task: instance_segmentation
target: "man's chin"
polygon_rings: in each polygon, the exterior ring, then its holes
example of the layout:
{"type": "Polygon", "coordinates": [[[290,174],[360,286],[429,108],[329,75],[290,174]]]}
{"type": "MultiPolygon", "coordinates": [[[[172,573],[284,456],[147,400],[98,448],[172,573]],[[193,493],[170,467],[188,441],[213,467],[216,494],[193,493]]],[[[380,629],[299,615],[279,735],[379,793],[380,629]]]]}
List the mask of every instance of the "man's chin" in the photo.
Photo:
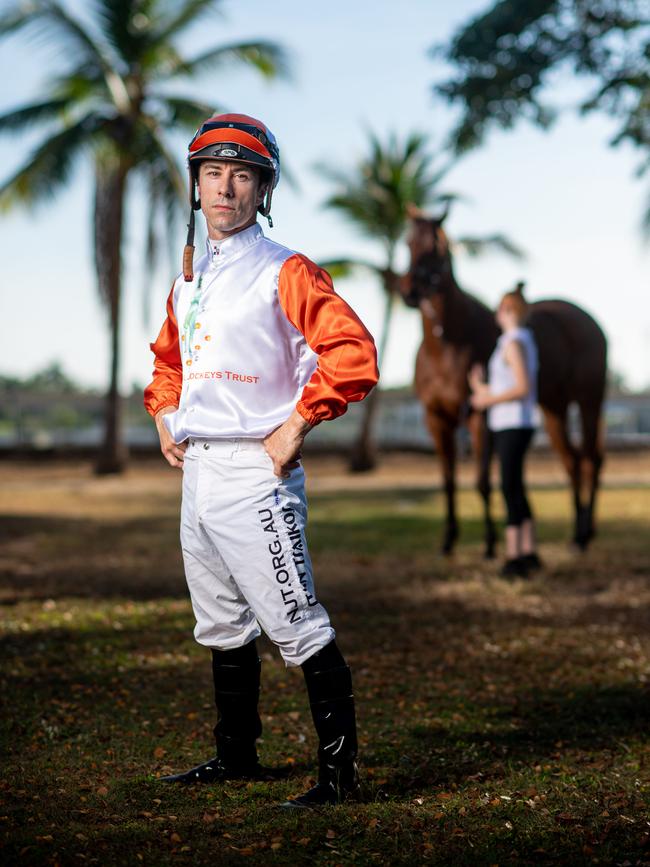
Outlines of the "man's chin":
{"type": "Polygon", "coordinates": [[[236,220],[224,218],[224,219],[211,220],[211,226],[215,231],[228,233],[229,232],[237,231],[240,227],[240,222],[236,220]]]}

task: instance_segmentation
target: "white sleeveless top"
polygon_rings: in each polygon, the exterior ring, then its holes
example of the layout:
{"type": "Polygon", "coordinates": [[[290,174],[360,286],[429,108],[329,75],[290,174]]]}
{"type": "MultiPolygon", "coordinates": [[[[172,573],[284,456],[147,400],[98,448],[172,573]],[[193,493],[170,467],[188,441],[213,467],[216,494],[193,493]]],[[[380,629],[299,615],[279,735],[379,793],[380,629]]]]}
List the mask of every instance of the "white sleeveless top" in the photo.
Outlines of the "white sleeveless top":
{"type": "Polygon", "coordinates": [[[497,431],[516,428],[532,428],[536,427],[535,409],[537,401],[538,351],[532,332],[526,328],[519,327],[500,335],[488,365],[488,380],[491,392],[496,395],[502,394],[515,386],[515,377],[512,369],[505,359],[505,349],[512,340],[518,341],[522,347],[531,390],[524,398],[499,403],[489,407],[487,412],[488,426],[492,431],[497,431]]]}

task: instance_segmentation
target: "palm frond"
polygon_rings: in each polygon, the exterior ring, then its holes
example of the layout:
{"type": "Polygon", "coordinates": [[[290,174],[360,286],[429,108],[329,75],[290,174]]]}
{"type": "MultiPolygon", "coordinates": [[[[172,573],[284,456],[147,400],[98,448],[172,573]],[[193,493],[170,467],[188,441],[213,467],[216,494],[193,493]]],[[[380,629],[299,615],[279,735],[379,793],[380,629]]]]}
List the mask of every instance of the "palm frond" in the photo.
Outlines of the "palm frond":
{"type": "Polygon", "coordinates": [[[276,43],[268,41],[256,41],[235,43],[211,49],[191,59],[180,62],[179,66],[170,72],[177,74],[196,75],[208,71],[212,72],[222,66],[240,63],[247,67],[255,68],[264,77],[268,79],[283,78],[290,78],[290,62],[287,52],[276,43]]]}
{"type": "Polygon", "coordinates": [[[151,311],[152,287],[159,244],[159,233],[156,228],[160,217],[160,187],[157,181],[156,173],[152,166],[148,173],[147,182],[147,211],[145,245],[145,252],[143,264],[142,303],[142,321],[146,328],[150,325],[151,311]]]}
{"type": "Polygon", "coordinates": [[[320,261],[319,266],[328,272],[333,280],[349,278],[353,276],[358,271],[368,271],[376,275],[382,273],[382,269],[370,261],[353,258],[337,258],[320,261]]]}
{"type": "Polygon", "coordinates": [[[646,202],[646,207],[642,219],[642,236],[645,242],[650,242],[650,194],[648,194],[646,202]]]}
{"type": "Polygon", "coordinates": [[[144,151],[146,158],[141,160],[141,164],[151,164],[157,172],[156,177],[159,183],[169,184],[181,202],[187,194],[186,179],[182,173],[177,162],[168,150],[161,133],[154,119],[146,116],[142,121],[142,130],[144,141],[144,151]]]}
{"type": "Polygon", "coordinates": [[[65,74],[53,79],[52,84],[52,94],[56,97],[64,99],[76,107],[89,99],[94,99],[103,102],[110,98],[103,71],[95,64],[87,62],[81,64],[65,74]]]}
{"type": "Polygon", "coordinates": [[[157,97],[163,109],[165,127],[172,129],[180,126],[189,130],[193,131],[207,118],[221,110],[218,106],[200,102],[192,98],[186,98],[179,96],[166,96],[157,97]]]}
{"type": "Polygon", "coordinates": [[[480,237],[463,237],[456,240],[452,246],[456,252],[464,253],[472,258],[492,251],[505,253],[516,260],[522,261],[526,259],[526,253],[511,240],[506,236],[502,234],[495,234],[495,235],[480,237]]]}
{"type": "Polygon", "coordinates": [[[187,202],[187,191],[186,180],[173,157],[168,151],[159,131],[151,121],[147,126],[146,139],[147,162],[143,164],[144,171],[143,176],[147,189],[148,210],[147,227],[147,241],[145,253],[142,299],[143,319],[145,326],[149,324],[153,280],[157,270],[159,251],[161,247],[160,236],[165,237],[164,245],[170,252],[170,257],[177,256],[180,265],[180,247],[177,248],[177,236],[178,219],[183,207],[187,202]]]}
{"type": "Polygon", "coordinates": [[[136,67],[141,67],[143,58],[150,53],[155,36],[160,4],[157,0],[95,0],[96,16],[101,24],[102,34],[106,41],[125,65],[132,70],[136,67]]]}
{"type": "Polygon", "coordinates": [[[181,34],[190,25],[195,24],[204,16],[210,14],[222,14],[219,8],[219,2],[214,0],[185,0],[181,7],[169,15],[162,17],[151,37],[151,44],[153,48],[165,45],[173,38],[181,34]]]}
{"type": "Polygon", "coordinates": [[[32,125],[42,121],[48,121],[59,116],[64,109],[69,105],[69,100],[65,98],[49,100],[15,109],[0,116],[0,132],[19,132],[27,129],[32,125]]]}
{"type": "Polygon", "coordinates": [[[80,52],[83,56],[103,65],[104,59],[101,50],[96,42],[79,21],[74,19],[56,0],[28,0],[28,2],[17,4],[13,10],[0,18],[0,37],[16,31],[26,26],[35,26],[51,42],[55,30],[62,46],[67,45],[70,52],[74,52],[78,56],[80,52]]]}
{"type": "Polygon", "coordinates": [[[17,204],[32,206],[52,198],[67,181],[80,151],[91,143],[104,124],[104,119],[90,113],[74,124],[51,136],[38,146],[22,167],[0,186],[0,211],[5,211],[17,204]]]}
{"type": "Polygon", "coordinates": [[[59,39],[61,47],[65,49],[68,55],[79,58],[85,66],[101,71],[111,98],[119,110],[126,110],[130,106],[130,100],[123,79],[115,67],[106,56],[102,47],[83,26],[79,20],[71,16],[65,8],[55,0],[30,0],[20,8],[20,13],[11,14],[0,20],[0,37],[8,33],[28,25],[37,29],[48,42],[52,41],[55,31],[59,39]]]}

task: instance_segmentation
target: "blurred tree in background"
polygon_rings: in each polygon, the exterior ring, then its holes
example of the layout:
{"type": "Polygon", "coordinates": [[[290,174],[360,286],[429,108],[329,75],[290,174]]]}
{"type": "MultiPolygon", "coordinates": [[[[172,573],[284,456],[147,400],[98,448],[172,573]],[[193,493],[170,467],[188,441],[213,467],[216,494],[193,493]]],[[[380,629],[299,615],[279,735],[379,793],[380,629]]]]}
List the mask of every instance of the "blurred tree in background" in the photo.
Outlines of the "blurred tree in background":
{"type": "MultiPolygon", "coordinates": [[[[389,134],[384,143],[370,133],[368,155],[362,158],[354,169],[348,172],[322,164],[317,167],[318,172],[334,184],[336,190],[324,204],[344,215],[362,234],[379,243],[384,257],[381,264],[349,257],[321,263],[335,277],[343,277],[358,269],[364,269],[378,277],[384,293],[384,309],[378,344],[378,363],[381,371],[386,352],[395,300],[399,295],[399,277],[395,270],[396,247],[406,231],[410,208],[432,206],[447,209],[458,196],[440,190],[439,186],[450,165],[433,171],[434,158],[427,150],[427,139],[420,134],[412,133],[401,142],[395,134],[389,134]]],[[[380,391],[378,386],[363,403],[363,414],[358,436],[351,453],[350,468],[354,471],[364,471],[372,468],[376,462],[372,431],[377,411],[380,391]]],[[[500,234],[487,238],[466,238],[457,240],[457,247],[472,255],[477,255],[490,248],[520,255],[512,243],[500,234]]]]}
{"type": "MultiPolygon", "coordinates": [[[[460,28],[448,45],[433,47],[432,54],[442,56],[457,72],[447,81],[434,87],[436,91],[461,108],[462,115],[452,135],[452,145],[457,153],[479,145],[492,125],[508,129],[523,117],[547,128],[556,117],[557,109],[543,98],[552,93],[552,71],[570,67],[576,75],[585,77],[592,85],[590,93],[576,108],[583,114],[598,110],[615,118],[619,124],[611,145],[627,142],[642,150],[643,157],[637,173],[642,176],[650,167],[650,7],[646,0],[499,0],[486,12],[476,17],[460,28]]],[[[644,228],[650,234],[650,197],[644,218],[644,228]]]]}
{"type": "MultiPolygon", "coordinates": [[[[174,92],[169,85],[239,62],[270,78],[287,72],[285,52],[275,43],[260,41],[217,46],[185,59],[176,46],[179,37],[207,16],[218,12],[219,0],[96,0],[89,8],[91,15],[87,23],[55,0],[30,0],[14,3],[0,17],[0,38],[26,28],[47,39],[48,45],[57,44],[69,67],[64,74],[50,78],[40,100],[0,115],[0,133],[20,133],[31,128],[42,130],[42,141],[15,174],[0,185],[0,209],[5,210],[17,204],[30,205],[50,199],[67,183],[78,160],[89,157],[94,167],[94,259],[99,293],[108,310],[111,346],[110,382],[106,398],[105,435],[96,470],[102,473],[120,472],[127,458],[120,431],[119,365],[122,288],[122,245],[127,195],[135,176],[144,184],[149,207],[145,270],[151,276],[162,231],[173,237],[175,215],[187,196],[187,181],[164,137],[170,131],[194,131],[201,121],[220,108],[174,92]]],[[[77,255],[74,247],[75,227],[71,227],[71,255],[77,255]]]]}

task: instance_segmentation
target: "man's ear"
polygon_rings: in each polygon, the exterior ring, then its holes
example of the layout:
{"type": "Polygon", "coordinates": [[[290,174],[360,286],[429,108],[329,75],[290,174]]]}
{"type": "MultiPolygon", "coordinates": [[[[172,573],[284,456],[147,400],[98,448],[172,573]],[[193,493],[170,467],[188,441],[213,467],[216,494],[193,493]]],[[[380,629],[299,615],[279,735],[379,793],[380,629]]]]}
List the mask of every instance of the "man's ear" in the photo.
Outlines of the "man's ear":
{"type": "Polygon", "coordinates": [[[269,181],[262,181],[258,187],[257,204],[260,205],[262,204],[265,198],[269,185],[269,181]]]}

